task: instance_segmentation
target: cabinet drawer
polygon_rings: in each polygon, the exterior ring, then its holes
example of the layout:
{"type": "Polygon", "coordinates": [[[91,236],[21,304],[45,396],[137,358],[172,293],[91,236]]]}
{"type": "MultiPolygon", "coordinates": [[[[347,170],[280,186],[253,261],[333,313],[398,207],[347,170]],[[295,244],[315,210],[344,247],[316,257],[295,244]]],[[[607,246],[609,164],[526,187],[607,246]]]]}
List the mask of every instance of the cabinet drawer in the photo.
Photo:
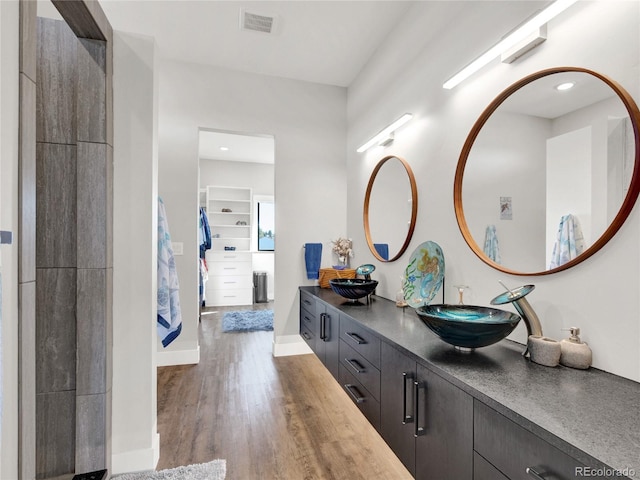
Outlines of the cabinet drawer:
{"type": "Polygon", "coordinates": [[[240,289],[253,288],[253,282],[251,277],[247,276],[233,276],[222,276],[218,278],[214,278],[207,282],[208,289],[214,290],[218,289],[221,290],[240,289]]]}
{"type": "Polygon", "coordinates": [[[488,462],[480,455],[476,452],[474,452],[474,459],[473,463],[474,467],[473,480],[510,480],[505,476],[492,465],[488,462]]]}
{"type": "Polygon", "coordinates": [[[380,429],[380,404],[359,382],[342,363],[339,366],[339,381],[346,393],[374,427],[378,432],[380,429]]]}
{"type": "Polygon", "coordinates": [[[380,371],[375,367],[354,349],[347,344],[341,338],[339,349],[340,361],[347,370],[351,372],[376,400],[380,401],[380,371]]]}
{"type": "Polygon", "coordinates": [[[300,301],[301,313],[303,309],[307,310],[309,314],[315,316],[316,306],[316,302],[315,298],[306,292],[300,291],[300,301]]]}
{"type": "Polygon", "coordinates": [[[252,262],[239,262],[235,263],[225,262],[212,262],[208,264],[209,273],[208,271],[209,276],[246,276],[251,277],[252,273],[252,262]]]}
{"type": "Polygon", "coordinates": [[[212,250],[206,252],[206,259],[208,263],[219,262],[247,262],[251,263],[252,259],[252,254],[249,252],[216,251],[210,251],[212,250]]]}
{"type": "Polygon", "coordinates": [[[375,367],[380,369],[380,339],[368,331],[351,319],[342,315],[340,318],[340,337],[350,346],[359,353],[375,367]]]}
{"type": "Polygon", "coordinates": [[[207,290],[206,297],[206,304],[209,305],[225,306],[240,305],[248,305],[253,303],[253,289],[233,289],[225,290],[216,289],[212,290],[207,290]]]}
{"type": "Polygon", "coordinates": [[[527,473],[527,469],[531,468],[542,478],[546,480],[567,480],[576,478],[576,467],[584,467],[581,463],[515,423],[478,400],[474,400],[474,449],[503,474],[511,480],[534,480],[535,476],[527,473]]]}
{"type": "Polygon", "coordinates": [[[313,329],[301,322],[300,329],[300,334],[305,341],[314,352],[316,348],[316,338],[314,332],[313,334],[313,329]]]}

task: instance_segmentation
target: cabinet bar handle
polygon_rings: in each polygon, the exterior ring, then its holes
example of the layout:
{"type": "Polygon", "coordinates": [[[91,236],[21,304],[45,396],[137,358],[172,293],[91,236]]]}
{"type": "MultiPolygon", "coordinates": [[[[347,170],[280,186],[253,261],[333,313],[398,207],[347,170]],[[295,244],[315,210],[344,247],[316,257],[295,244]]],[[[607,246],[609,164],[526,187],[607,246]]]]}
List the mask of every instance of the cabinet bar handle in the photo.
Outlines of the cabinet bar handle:
{"type": "Polygon", "coordinates": [[[412,374],[403,371],[403,413],[402,424],[404,425],[408,423],[413,423],[413,416],[407,414],[408,410],[407,399],[408,401],[407,388],[407,381],[411,381],[410,386],[414,386],[412,374]]]}
{"type": "Polygon", "coordinates": [[[344,333],[358,344],[366,344],[366,341],[361,337],[358,334],[350,332],[346,332],[344,333]]]}
{"type": "Polygon", "coordinates": [[[344,387],[346,390],[356,403],[362,403],[364,402],[366,398],[362,396],[355,386],[351,384],[345,384],[344,387]]]}
{"type": "Polygon", "coordinates": [[[425,385],[416,381],[414,382],[415,390],[415,399],[414,412],[415,418],[414,437],[422,436],[426,433],[424,427],[420,427],[419,416],[419,398],[420,390],[425,387],[425,385]]]}
{"type": "Polygon", "coordinates": [[[528,475],[537,480],[545,480],[543,476],[535,471],[533,468],[529,467],[528,466],[525,470],[528,475]]]}
{"type": "Polygon", "coordinates": [[[326,341],[326,315],[327,314],[323,313],[320,316],[320,339],[324,341],[326,341]]]}
{"type": "Polygon", "coordinates": [[[358,374],[363,373],[365,372],[365,368],[361,365],[360,365],[358,361],[354,359],[351,360],[347,358],[344,358],[345,362],[358,374]]]}

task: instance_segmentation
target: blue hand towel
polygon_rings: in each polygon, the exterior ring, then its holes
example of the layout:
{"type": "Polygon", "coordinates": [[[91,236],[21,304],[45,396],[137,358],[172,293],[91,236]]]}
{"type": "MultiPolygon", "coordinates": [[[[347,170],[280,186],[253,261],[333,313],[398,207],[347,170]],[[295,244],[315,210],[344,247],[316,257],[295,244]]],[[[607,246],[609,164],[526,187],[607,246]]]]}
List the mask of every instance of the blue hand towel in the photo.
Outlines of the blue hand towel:
{"type": "Polygon", "coordinates": [[[389,248],[388,244],[374,244],[375,249],[380,256],[385,260],[389,260],[389,248]]]}
{"type": "Polygon", "coordinates": [[[322,243],[305,243],[305,259],[307,274],[307,279],[319,279],[319,271],[321,263],[322,253],[322,243]]]}

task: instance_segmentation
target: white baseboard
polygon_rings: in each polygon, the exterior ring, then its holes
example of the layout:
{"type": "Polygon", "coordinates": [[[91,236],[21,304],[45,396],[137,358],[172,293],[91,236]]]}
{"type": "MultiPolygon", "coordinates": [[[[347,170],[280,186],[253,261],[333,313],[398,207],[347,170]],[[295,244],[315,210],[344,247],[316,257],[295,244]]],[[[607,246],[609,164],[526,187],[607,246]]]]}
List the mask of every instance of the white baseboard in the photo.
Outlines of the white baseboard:
{"type": "Polygon", "coordinates": [[[174,350],[158,351],[156,359],[158,367],[165,366],[170,366],[192,364],[198,364],[200,359],[200,346],[198,345],[195,349],[183,350],[174,350]]]}
{"type": "Polygon", "coordinates": [[[153,438],[153,443],[150,448],[142,449],[120,453],[114,453],[112,456],[111,475],[133,472],[137,472],[155,470],[159,459],[160,449],[159,432],[153,438]]]}
{"type": "Polygon", "coordinates": [[[278,336],[273,343],[273,356],[275,357],[297,355],[313,353],[309,346],[298,334],[294,335],[288,335],[278,336]]]}

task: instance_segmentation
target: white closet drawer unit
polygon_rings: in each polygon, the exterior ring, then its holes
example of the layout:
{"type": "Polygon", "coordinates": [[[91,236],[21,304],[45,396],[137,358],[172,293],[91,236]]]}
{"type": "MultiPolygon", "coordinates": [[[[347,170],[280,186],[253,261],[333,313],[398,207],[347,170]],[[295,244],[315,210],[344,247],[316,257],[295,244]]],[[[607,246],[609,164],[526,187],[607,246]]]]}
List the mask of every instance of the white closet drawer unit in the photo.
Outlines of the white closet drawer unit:
{"type": "Polygon", "coordinates": [[[207,251],[208,280],[206,287],[205,302],[207,306],[240,305],[249,305],[253,303],[252,253],[248,252],[224,251],[207,251]]]}

